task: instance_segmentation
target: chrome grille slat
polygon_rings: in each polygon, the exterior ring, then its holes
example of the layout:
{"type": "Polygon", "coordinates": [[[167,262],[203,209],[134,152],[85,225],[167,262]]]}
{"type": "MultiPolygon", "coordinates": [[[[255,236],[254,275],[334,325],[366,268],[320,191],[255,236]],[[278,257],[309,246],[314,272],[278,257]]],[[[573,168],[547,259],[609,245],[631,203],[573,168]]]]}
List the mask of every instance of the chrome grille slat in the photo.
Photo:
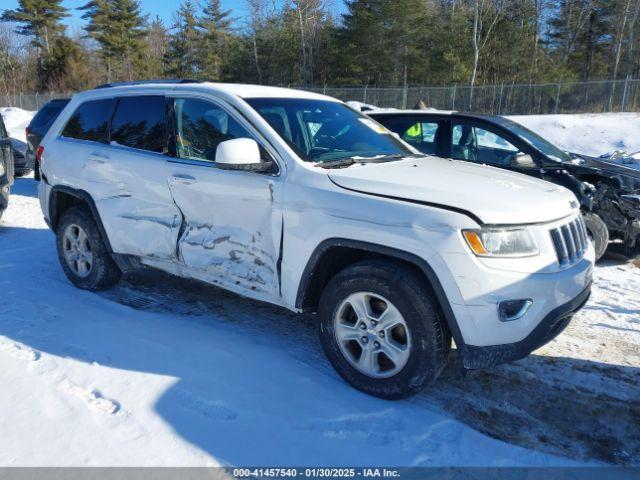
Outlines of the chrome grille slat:
{"type": "Polygon", "coordinates": [[[588,238],[585,225],[581,216],[580,216],[567,223],[550,230],[551,239],[554,245],[560,266],[565,266],[573,264],[581,260],[588,246],[588,238]]]}

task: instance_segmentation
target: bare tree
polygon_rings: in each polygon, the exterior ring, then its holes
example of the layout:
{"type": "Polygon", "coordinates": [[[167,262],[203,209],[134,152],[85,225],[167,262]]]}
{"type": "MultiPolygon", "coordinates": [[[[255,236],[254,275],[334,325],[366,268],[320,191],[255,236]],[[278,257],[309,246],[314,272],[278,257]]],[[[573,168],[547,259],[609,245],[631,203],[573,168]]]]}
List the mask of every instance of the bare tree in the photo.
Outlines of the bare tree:
{"type": "Polygon", "coordinates": [[[263,0],[247,0],[247,2],[250,14],[250,27],[254,61],[259,83],[262,83],[262,73],[260,68],[257,37],[263,22],[263,0]]]}
{"type": "Polygon", "coordinates": [[[469,108],[471,108],[473,97],[473,89],[476,81],[480,54],[486,45],[491,36],[493,30],[501,16],[501,11],[503,7],[503,0],[473,0],[472,54],[472,70],[469,83],[470,87],[469,108]]]}

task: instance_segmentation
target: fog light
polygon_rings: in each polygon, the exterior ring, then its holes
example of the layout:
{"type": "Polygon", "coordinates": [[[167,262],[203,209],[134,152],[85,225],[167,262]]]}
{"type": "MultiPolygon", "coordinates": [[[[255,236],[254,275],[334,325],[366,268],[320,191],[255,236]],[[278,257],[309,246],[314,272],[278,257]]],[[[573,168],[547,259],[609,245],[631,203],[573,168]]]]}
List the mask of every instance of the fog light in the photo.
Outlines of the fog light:
{"type": "Polygon", "coordinates": [[[508,300],[500,302],[498,305],[499,320],[503,322],[515,321],[520,319],[525,316],[533,302],[531,299],[520,299],[518,300],[508,300]]]}

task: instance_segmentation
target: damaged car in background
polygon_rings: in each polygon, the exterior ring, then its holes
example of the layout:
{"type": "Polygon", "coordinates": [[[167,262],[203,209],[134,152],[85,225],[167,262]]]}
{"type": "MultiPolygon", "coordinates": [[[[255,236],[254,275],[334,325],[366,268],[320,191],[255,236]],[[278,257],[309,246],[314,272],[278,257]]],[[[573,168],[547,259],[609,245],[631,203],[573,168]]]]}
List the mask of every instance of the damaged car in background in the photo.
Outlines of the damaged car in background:
{"type": "Polygon", "coordinates": [[[113,286],[125,271],[144,266],[195,279],[297,312],[316,313],[320,341],[329,360],[342,378],[365,393],[389,399],[408,397],[433,382],[444,369],[454,340],[462,369],[480,369],[523,358],[558,335],[590,296],[594,254],[575,195],[563,187],[515,173],[422,155],[379,124],[335,99],[314,93],[270,87],[181,81],[110,85],[74,96],[41,142],[39,197],[45,219],[54,231],[60,263],[69,280],[79,288],[94,291],[113,286]]]}
{"type": "Polygon", "coordinates": [[[581,203],[589,235],[593,241],[597,260],[604,254],[610,240],[620,240],[627,255],[634,256],[640,253],[640,171],[616,159],[598,158],[565,152],[537,134],[518,123],[505,117],[429,110],[367,110],[367,114],[394,132],[418,150],[431,155],[493,166],[514,171],[555,183],[570,189],[581,203]]]}

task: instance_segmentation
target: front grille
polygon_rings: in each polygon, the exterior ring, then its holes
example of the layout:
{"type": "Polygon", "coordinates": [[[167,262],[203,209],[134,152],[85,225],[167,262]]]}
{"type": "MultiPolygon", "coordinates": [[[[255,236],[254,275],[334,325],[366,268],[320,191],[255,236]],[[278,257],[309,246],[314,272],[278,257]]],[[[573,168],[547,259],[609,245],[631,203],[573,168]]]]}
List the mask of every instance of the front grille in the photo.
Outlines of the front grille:
{"type": "Polygon", "coordinates": [[[550,230],[551,237],[557,254],[559,265],[564,266],[573,264],[582,259],[585,252],[588,247],[588,238],[586,228],[582,216],[580,215],[570,222],[566,224],[550,230]]]}

